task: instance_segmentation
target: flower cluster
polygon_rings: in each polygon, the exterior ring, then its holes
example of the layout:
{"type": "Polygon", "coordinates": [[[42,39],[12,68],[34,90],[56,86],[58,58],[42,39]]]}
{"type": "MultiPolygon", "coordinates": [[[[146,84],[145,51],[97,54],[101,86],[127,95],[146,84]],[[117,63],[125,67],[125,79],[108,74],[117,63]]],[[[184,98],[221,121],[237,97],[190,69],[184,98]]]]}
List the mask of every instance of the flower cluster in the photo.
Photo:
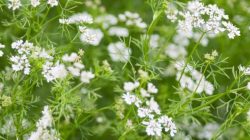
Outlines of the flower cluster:
{"type": "Polygon", "coordinates": [[[53,57],[48,54],[45,50],[46,49],[42,49],[36,46],[34,46],[34,44],[27,41],[24,42],[23,40],[19,40],[14,42],[11,44],[12,49],[16,50],[18,54],[10,57],[10,61],[12,62],[12,69],[15,71],[23,71],[27,76],[30,72],[30,63],[29,59],[32,58],[36,59],[40,58],[47,59],[53,59],[53,57]]]}
{"type": "Polygon", "coordinates": [[[73,15],[68,18],[65,18],[59,19],[59,23],[64,24],[92,24],[93,22],[93,17],[89,14],[85,12],[81,13],[78,13],[73,15]]]}
{"type": "Polygon", "coordinates": [[[181,80],[180,77],[183,69],[184,69],[184,65],[185,65],[183,61],[181,61],[175,64],[175,68],[176,68],[178,72],[177,73],[176,79],[178,80],[180,79],[180,84],[181,88],[186,89],[187,89],[192,92],[200,93],[204,92],[208,95],[212,95],[214,90],[214,88],[213,84],[206,80],[204,75],[198,71],[190,65],[187,65],[187,66],[184,71],[184,73],[181,78],[181,80]]]}
{"type": "Polygon", "coordinates": [[[23,40],[19,40],[17,41],[12,43],[11,48],[12,46],[12,49],[16,50],[18,54],[19,55],[12,56],[10,59],[10,60],[12,63],[12,69],[15,71],[23,71],[24,73],[24,74],[28,75],[30,72],[30,63],[28,57],[31,53],[31,51],[34,47],[34,45],[33,44],[26,41],[27,42],[21,41],[23,40]]]}
{"type": "Polygon", "coordinates": [[[81,58],[78,54],[74,53],[69,54],[65,54],[62,58],[63,63],[60,63],[58,60],[54,65],[52,62],[48,61],[43,65],[43,69],[42,73],[48,82],[52,81],[56,79],[62,79],[66,77],[66,76],[70,74],[74,77],[80,77],[80,80],[84,83],[89,83],[91,79],[93,79],[95,76],[92,72],[83,70],[84,69],[84,65],[82,63],[80,59],[81,58]]]}
{"type": "Polygon", "coordinates": [[[128,37],[129,36],[129,32],[127,28],[116,26],[112,27],[108,30],[109,35],[111,36],[124,37],[128,37]]]}
{"type": "Polygon", "coordinates": [[[43,73],[43,75],[47,81],[48,82],[52,81],[56,79],[62,79],[66,77],[68,73],[64,65],[59,63],[58,61],[55,65],[51,62],[47,61],[43,66],[42,75],[43,73]]]}
{"type": "Polygon", "coordinates": [[[137,13],[135,13],[128,11],[124,12],[123,14],[119,14],[118,17],[119,17],[119,21],[124,22],[126,22],[124,23],[128,26],[134,26],[139,28],[144,29],[147,27],[147,24],[144,22],[143,21],[139,14],[137,13]]]}
{"type": "Polygon", "coordinates": [[[101,24],[101,26],[105,29],[109,28],[109,27],[117,24],[118,23],[118,19],[116,18],[117,17],[111,14],[106,14],[108,15],[101,15],[95,18],[95,23],[101,24]]]}
{"type": "MultiPolygon", "coordinates": [[[[22,5],[21,0],[8,0],[8,8],[13,10],[13,11],[20,8],[22,5]]],[[[52,7],[57,6],[59,2],[57,1],[59,0],[47,0],[47,4],[51,6],[52,7]]],[[[40,0],[30,0],[30,2],[31,6],[35,8],[36,7],[40,5],[40,0]]]]}
{"type": "Polygon", "coordinates": [[[86,28],[85,30],[81,30],[82,34],[80,36],[80,40],[84,43],[86,43],[94,46],[98,46],[100,43],[103,37],[103,34],[101,30],[100,29],[96,29],[86,28]]]}
{"type": "Polygon", "coordinates": [[[178,26],[179,32],[183,32],[187,35],[191,35],[193,31],[193,29],[198,29],[203,31],[204,32],[208,32],[214,34],[216,34],[227,31],[228,32],[228,36],[231,40],[232,39],[236,36],[240,36],[240,32],[238,28],[234,26],[228,21],[229,17],[225,14],[223,9],[218,9],[217,5],[213,5],[209,4],[210,5],[206,5],[196,0],[194,1],[188,2],[185,11],[183,11],[179,12],[179,15],[184,19],[178,21],[178,26]]]}
{"type": "Polygon", "coordinates": [[[167,8],[167,10],[165,10],[165,12],[167,19],[168,19],[172,22],[173,22],[177,21],[179,12],[177,8],[171,3],[170,3],[167,8]]]}
{"type": "Polygon", "coordinates": [[[116,61],[125,62],[129,61],[131,52],[131,49],[126,47],[124,43],[122,42],[115,42],[117,43],[112,43],[108,45],[108,51],[110,56],[113,61],[116,61]]]}
{"type": "Polygon", "coordinates": [[[166,132],[170,132],[170,136],[174,136],[176,132],[177,132],[176,127],[172,120],[172,119],[165,115],[161,115],[161,111],[159,106],[157,102],[154,99],[153,95],[155,95],[158,91],[158,90],[152,83],[148,83],[147,85],[147,89],[142,88],[138,88],[140,87],[140,83],[137,81],[135,82],[125,82],[123,88],[126,93],[123,94],[122,97],[125,103],[129,105],[135,105],[137,108],[137,113],[138,117],[143,119],[142,124],[146,127],[146,131],[147,135],[152,136],[161,136],[163,130],[166,132]],[[135,95],[136,91],[139,91],[140,95],[135,95]]]}
{"type": "Polygon", "coordinates": [[[250,67],[241,66],[240,64],[239,69],[239,71],[243,73],[245,75],[250,75],[250,67]]]}
{"type": "Polygon", "coordinates": [[[36,127],[37,127],[36,131],[31,133],[31,136],[27,139],[30,140],[59,140],[59,133],[54,129],[53,129],[52,125],[53,127],[53,118],[48,106],[44,106],[44,108],[42,112],[42,116],[43,115],[40,120],[36,123],[36,127]]]}
{"type": "MultiPolygon", "coordinates": [[[[89,28],[85,26],[79,26],[79,31],[81,32],[80,39],[83,43],[85,43],[89,44],[93,46],[98,46],[100,43],[103,37],[104,36],[102,31],[99,29],[97,29],[89,28]]],[[[65,18],[59,19],[59,23],[64,24],[83,24],[92,24],[93,22],[93,17],[89,14],[86,12],[82,12],[84,13],[78,13],[73,15],[66,19],[65,18]]]]}

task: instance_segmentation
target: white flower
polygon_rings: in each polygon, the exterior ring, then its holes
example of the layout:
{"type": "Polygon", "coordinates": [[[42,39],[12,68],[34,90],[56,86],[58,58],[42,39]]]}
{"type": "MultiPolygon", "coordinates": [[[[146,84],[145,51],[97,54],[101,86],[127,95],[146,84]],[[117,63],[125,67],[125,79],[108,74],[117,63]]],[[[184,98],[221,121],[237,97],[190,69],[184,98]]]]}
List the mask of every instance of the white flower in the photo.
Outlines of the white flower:
{"type": "Polygon", "coordinates": [[[54,58],[50,55],[48,54],[50,53],[43,48],[38,47],[34,47],[34,49],[33,49],[31,57],[37,59],[38,58],[42,58],[47,60],[51,60],[54,58]]]}
{"type": "Polygon", "coordinates": [[[141,107],[139,109],[138,107],[137,113],[140,118],[146,118],[144,117],[153,118],[154,116],[155,115],[151,114],[152,112],[153,111],[148,108],[142,107],[141,107]]]}
{"type": "Polygon", "coordinates": [[[142,21],[142,19],[139,15],[138,13],[134,13],[127,11],[126,10],[124,14],[120,14],[118,15],[119,19],[121,22],[126,22],[124,23],[128,26],[135,26],[139,28],[144,29],[148,26],[147,25],[146,23],[142,21]]]}
{"type": "Polygon", "coordinates": [[[176,129],[176,125],[172,122],[172,118],[167,117],[169,116],[163,115],[165,116],[161,116],[158,120],[158,121],[163,127],[165,131],[166,132],[170,131],[170,135],[173,137],[177,131],[176,129]]]}
{"type": "Polygon", "coordinates": [[[49,82],[59,78],[60,79],[62,79],[66,77],[68,73],[68,71],[66,69],[64,64],[60,64],[58,61],[55,66],[52,65],[54,64],[48,61],[43,65],[43,69],[42,73],[45,78],[46,78],[47,82],[49,82]]]}
{"type": "Polygon", "coordinates": [[[30,73],[30,64],[28,59],[26,55],[21,55],[23,56],[12,56],[10,59],[10,60],[12,63],[12,69],[15,71],[21,71],[23,70],[26,75],[30,73]]]}
{"type": "Polygon", "coordinates": [[[170,4],[172,3],[168,4],[167,10],[165,11],[166,17],[172,22],[174,22],[179,18],[177,17],[179,12],[176,7],[172,4],[170,4]]]}
{"type": "Polygon", "coordinates": [[[22,5],[20,0],[7,0],[9,1],[8,6],[8,8],[14,10],[19,9],[22,5]]]}
{"type": "Polygon", "coordinates": [[[0,43],[0,56],[1,58],[4,54],[4,53],[1,49],[5,48],[5,45],[4,45],[0,43]]]}
{"type": "Polygon", "coordinates": [[[19,40],[14,42],[11,44],[11,46],[12,48],[16,50],[17,50],[17,51],[20,55],[24,54],[28,54],[26,55],[30,54],[31,50],[35,48],[34,47],[33,43],[31,43],[27,41],[23,42],[25,41],[19,40]]]}
{"type": "Polygon", "coordinates": [[[201,139],[205,139],[209,140],[207,139],[212,139],[214,135],[219,129],[219,125],[216,123],[208,123],[204,126],[203,127],[198,134],[198,138],[201,139]]]}
{"type": "Polygon", "coordinates": [[[102,24],[102,26],[105,30],[106,29],[112,25],[116,25],[118,22],[117,18],[113,15],[109,14],[108,15],[104,15],[98,16],[95,20],[96,23],[102,24]]]}
{"type": "Polygon", "coordinates": [[[53,118],[48,106],[44,106],[44,108],[42,112],[42,116],[40,120],[36,123],[37,130],[31,133],[31,136],[27,139],[30,140],[59,140],[58,135],[59,135],[57,131],[56,133],[56,130],[52,128],[53,122],[53,118]]]}
{"type": "Polygon", "coordinates": [[[78,13],[73,15],[66,19],[65,18],[59,19],[59,23],[64,24],[80,24],[85,23],[89,24],[93,23],[93,17],[89,14],[86,12],[82,12],[84,13],[78,13]]]}
{"type": "Polygon", "coordinates": [[[175,45],[175,44],[172,44],[168,45],[168,46],[165,51],[165,54],[171,58],[174,59],[182,58],[186,56],[187,54],[187,53],[184,47],[178,46],[175,45]]]}
{"type": "Polygon", "coordinates": [[[95,46],[99,45],[99,44],[101,41],[103,37],[103,34],[101,30],[99,29],[87,29],[81,34],[80,39],[83,43],[85,43],[95,46]]]}
{"type": "Polygon", "coordinates": [[[74,76],[80,76],[81,72],[81,71],[84,67],[84,65],[82,63],[76,62],[72,65],[74,66],[71,66],[67,67],[68,71],[74,76]]]}
{"type": "Polygon", "coordinates": [[[48,0],[48,4],[52,7],[53,7],[58,5],[58,0],[48,0]]]}
{"type": "Polygon", "coordinates": [[[235,36],[240,36],[240,32],[238,28],[233,25],[232,23],[228,22],[223,22],[221,23],[225,26],[226,30],[230,33],[228,33],[228,37],[231,39],[234,39],[235,36]]]}
{"type": "Polygon", "coordinates": [[[74,76],[80,76],[80,69],[70,66],[66,68],[68,69],[68,71],[74,76]]]}
{"type": "Polygon", "coordinates": [[[130,48],[126,48],[124,43],[122,42],[115,42],[117,43],[112,43],[108,45],[108,48],[109,54],[112,60],[115,61],[127,62],[130,58],[131,50],[130,48]]]}
{"type": "Polygon", "coordinates": [[[4,52],[0,50],[0,56],[1,58],[4,54],[4,52]]]}
{"type": "Polygon", "coordinates": [[[85,67],[82,63],[78,62],[76,62],[73,64],[76,68],[81,69],[83,69],[85,67]]]}
{"type": "Polygon", "coordinates": [[[147,91],[150,93],[154,93],[154,94],[158,92],[158,90],[152,83],[148,83],[147,86],[147,91]]]}
{"type": "Polygon", "coordinates": [[[247,85],[247,89],[250,90],[250,82],[248,82],[247,85]]]}
{"type": "Polygon", "coordinates": [[[182,33],[179,33],[179,32],[173,37],[173,41],[177,46],[178,47],[184,47],[188,46],[190,42],[188,38],[188,36],[186,36],[182,33]]]}
{"type": "Polygon", "coordinates": [[[79,57],[76,53],[72,53],[69,55],[67,54],[63,55],[62,60],[65,62],[74,62],[78,60],[79,58],[79,57]]]}
{"type": "Polygon", "coordinates": [[[38,7],[36,6],[40,5],[40,0],[31,0],[31,5],[34,7],[38,7]]]}
{"type": "Polygon", "coordinates": [[[125,82],[123,88],[123,89],[128,92],[132,91],[138,87],[139,87],[139,82],[135,81],[137,82],[132,83],[134,82],[125,82]]]}
{"type": "Polygon", "coordinates": [[[239,71],[243,72],[244,75],[250,75],[250,67],[247,67],[247,68],[243,66],[240,65],[239,67],[239,71]]]}
{"type": "Polygon", "coordinates": [[[44,108],[42,112],[43,115],[41,119],[37,122],[36,126],[39,127],[46,129],[47,127],[51,127],[52,125],[53,118],[50,111],[48,106],[44,106],[44,108]]]}
{"type": "Polygon", "coordinates": [[[122,95],[122,97],[124,100],[126,104],[130,105],[134,103],[135,103],[136,99],[136,96],[135,95],[131,95],[128,91],[127,93],[122,95]]]}
{"type": "Polygon", "coordinates": [[[209,83],[211,82],[205,81],[204,88],[205,93],[209,95],[212,95],[214,91],[214,87],[213,84],[209,83]]]}
{"type": "Polygon", "coordinates": [[[126,28],[115,26],[116,27],[111,27],[108,31],[109,35],[113,36],[124,37],[128,37],[129,33],[127,28],[126,28]]]}
{"type": "Polygon", "coordinates": [[[150,97],[150,94],[147,92],[148,91],[143,88],[141,88],[140,91],[142,97],[150,97]]]}
{"type": "Polygon", "coordinates": [[[83,83],[89,83],[91,79],[93,79],[95,76],[92,72],[84,71],[81,72],[81,77],[80,78],[83,83]]]}
{"type": "Polygon", "coordinates": [[[160,36],[158,34],[154,34],[150,36],[149,45],[149,46],[153,48],[157,48],[159,44],[159,42],[160,36]]]}
{"type": "Polygon", "coordinates": [[[160,111],[161,113],[158,103],[153,99],[155,98],[151,98],[150,100],[146,102],[146,103],[150,110],[156,113],[156,114],[160,114],[160,111]]]}
{"type": "Polygon", "coordinates": [[[51,70],[52,75],[57,79],[57,78],[62,79],[66,77],[68,73],[66,69],[64,64],[60,64],[58,61],[56,64],[51,70]]]}
{"type": "Polygon", "coordinates": [[[147,127],[146,128],[147,135],[152,136],[161,136],[162,129],[161,124],[156,121],[152,119],[153,120],[148,121],[150,122],[143,121],[142,124],[143,124],[147,127]]]}
{"type": "Polygon", "coordinates": [[[180,12],[179,16],[183,17],[183,20],[179,20],[178,25],[178,29],[180,33],[182,32],[189,37],[192,36],[193,29],[197,29],[202,30],[202,31],[211,33],[216,34],[223,32],[226,30],[230,33],[228,35],[230,39],[236,37],[234,36],[239,36],[240,34],[239,30],[229,22],[228,21],[228,15],[225,15],[224,11],[223,9],[219,9],[216,5],[211,5],[211,4],[206,6],[200,2],[198,1],[190,1],[192,2],[188,2],[187,6],[186,11],[182,12],[180,12]]]}

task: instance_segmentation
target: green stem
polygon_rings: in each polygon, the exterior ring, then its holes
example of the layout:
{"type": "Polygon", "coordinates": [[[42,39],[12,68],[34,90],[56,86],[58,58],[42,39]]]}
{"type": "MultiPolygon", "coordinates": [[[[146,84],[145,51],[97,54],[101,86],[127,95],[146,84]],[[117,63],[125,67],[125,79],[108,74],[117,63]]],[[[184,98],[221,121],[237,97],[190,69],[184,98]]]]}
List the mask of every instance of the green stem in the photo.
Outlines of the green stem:
{"type": "Polygon", "coordinates": [[[199,81],[193,93],[192,94],[192,95],[195,94],[203,78],[208,67],[210,63],[207,63],[207,64],[202,74],[202,76],[199,81]]]}
{"type": "Polygon", "coordinates": [[[201,41],[205,34],[205,32],[203,32],[201,36],[194,47],[193,48],[187,59],[187,61],[186,61],[181,73],[181,74],[178,80],[178,82],[179,84],[182,77],[189,62],[193,54],[199,45],[201,41]]]}
{"type": "Polygon", "coordinates": [[[145,44],[143,44],[144,48],[143,46],[144,55],[144,59],[147,63],[149,56],[148,57],[149,53],[149,40],[150,36],[152,33],[159,20],[161,15],[163,12],[163,10],[159,10],[161,11],[157,11],[154,13],[152,22],[151,22],[147,31],[146,37],[145,44]]]}

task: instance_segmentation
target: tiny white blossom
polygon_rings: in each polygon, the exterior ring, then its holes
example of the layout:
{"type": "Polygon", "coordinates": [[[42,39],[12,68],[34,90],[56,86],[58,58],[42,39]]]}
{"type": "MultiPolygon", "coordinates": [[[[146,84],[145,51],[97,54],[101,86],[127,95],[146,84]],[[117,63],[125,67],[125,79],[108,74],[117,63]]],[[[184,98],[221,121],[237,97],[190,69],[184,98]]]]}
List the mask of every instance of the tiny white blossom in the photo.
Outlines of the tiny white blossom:
{"type": "Polygon", "coordinates": [[[98,16],[95,20],[95,24],[96,23],[102,24],[102,27],[105,29],[109,28],[111,25],[116,25],[118,22],[117,18],[113,15],[109,14],[107,15],[102,15],[98,16]]]}
{"type": "Polygon", "coordinates": [[[63,55],[62,60],[65,62],[74,62],[78,60],[79,58],[79,57],[76,53],[72,53],[69,55],[67,54],[63,55]]]}
{"type": "Polygon", "coordinates": [[[150,38],[149,43],[150,47],[155,48],[157,48],[159,44],[160,36],[158,34],[154,34],[150,36],[150,38]]]}
{"type": "Polygon", "coordinates": [[[250,82],[248,82],[247,85],[247,89],[250,90],[250,82]]]}
{"type": "Polygon", "coordinates": [[[101,41],[103,37],[103,34],[101,30],[99,29],[87,29],[81,34],[80,39],[83,43],[86,43],[94,46],[98,46],[101,41]]]}
{"type": "Polygon", "coordinates": [[[0,43],[0,56],[1,58],[4,54],[4,53],[1,49],[5,48],[5,45],[4,45],[0,43]]]}
{"type": "Polygon", "coordinates": [[[84,24],[82,23],[92,24],[93,22],[93,17],[89,14],[86,12],[82,12],[84,13],[78,13],[73,15],[68,18],[65,18],[59,19],[59,23],[64,24],[84,24]]]}
{"type": "Polygon", "coordinates": [[[56,79],[62,79],[66,77],[68,73],[68,71],[66,69],[64,64],[60,64],[58,61],[54,66],[52,62],[47,61],[43,66],[43,70],[42,73],[45,78],[46,78],[47,82],[48,82],[52,81],[56,79]]]}
{"type": "Polygon", "coordinates": [[[143,88],[141,88],[140,91],[142,97],[150,97],[150,94],[147,92],[148,91],[143,88]]]}
{"type": "Polygon", "coordinates": [[[128,91],[125,95],[124,93],[122,97],[123,98],[126,104],[130,105],[134,103],[135,103],[136,99],[136,96],[135,95],[131,95],[128,91]]]}
{"type": "Polygon", "coordinates": [[[139,14],[137,13],[133,13],[129,11],[125,11],[123,14],[119,14],[118,16],[120,21],[122,22],[126,22],[124,23],[128,26],[134,26],[139,28],[144,29],[147,27],[147,24],[144,22],[143,21],[139,14]]]}
{"type": "Polygon", "coordinates": [[[32,132],[30,138],[29,136],[28,140],[61,140],[58,137],[59,133],[57,132],[56,131],[56,130],[52,128],[53,122],[53,118],[48,106],[44,106],[44,108],[42,112],[42,116],[43,115],[40,120],[36,123],[36,127],[37,127],[36,131],[32,132]]]}
{"type": "Polygon", "coordinates": [[[148,83],[147,86],[147,91],[150,93],[154,93],[154,94],[158,92],[158,90],[152,83],[148,83]]]}
{"type": "Polygon", "coordinates": [[[7,0],[9,1],[8,6],[8,8],[14,10],[19,9],[22,5],[20,0],[7,0]]]}
{"type": "Polygon", "coordinates": [[[146,102],[146,103],[151,111],[155,112],[156,114],[160,114],[160,111],[161,113],[158,103],[153,99],[155,98],[151,98],[150,100],[146,102]]]}
{"type": "Polygon", "coordinates": [[[95,76],[92,72],[84,71],[81,72],[81,77],[80,78],[83,83],[89,83],[91,79],[93,79],[95,76]]]}
{"type": "Polygon", "coordinates": [[[31,0],[31,5],[34,7],[38,7],[36,6],[40,5],[40,0],[31,0]]]}
{"type": "Polygon", "coordinates": [[[108,31],[109,35],[113,36],[124,37],[128,37],[129,33],[128,29],[126,28],[115,26],[116,27],[111,27],[108,31]]]}
{"type": "Polygon", "coordinates": [[[174,59],[180,59],[184,58],[187,54],[187,52],[184,47],[178,46],[174,44],[169,44],[165,51],[165,54],[171,58],[174,59]]]}
{"type": "Polygon", "coordinates": [[[162,127],[160,123],[159,123],[153,119],[148,122],[144,121],[141,123],[143,124],[147,127],[146,128],[147,135],[152,136],[161,136],[162,131],[162,127]]]}
{"type": "Polygon", "coordinates": [[[58,5],[58,0],[48,0],[47,4],[48,3],[51,7],[53,7],[58,5]]]}
{"type": "Polygon", "coordinates": [[[124,83],[124,87],[123,87],[125,91],[129,92],[132,91],[138,87],[139,87],[139,82],[135,81],[137,82],[132,83],[134,82],[126,82],[124,83]]]}
{"type": "Polygon", "coordinates": [[[170,131],[170,135],[173,137],[177,131],[176,129],[176,125],[173,123],[172,118],[170,118],[165,115],[163,116],[161,116],[158,120],[158,121],[163,127],[165,131],[166,132],[170,131]]]}
{"type": "Polygon", "coordinates": [[[155,116],[152,114],[152,110],[148,108],[143,107],[139,107],[141,108],[138,108],[137,113],[140,118],[146,118],[144,117],[152,118],[155,116]]]}
{"type": "Polygon", "coordinates": [[[240,36],[240,32],[238,28],[233,25],[232,23],[228,22],[222,22],[222,23],[225,27],[228,32],[228,36],[230,39],[234,39],[236,35],[237,36],[240,36]]]}
{"type": "Polygon", "coordinates": [[[126,45],[122,42],[115,42],[117,43],[112,43],[108,45],[108,48],[109,54],[112,60],[115,61],[126,62],[130,59],[131,49],[124,46],[126,45]]]}

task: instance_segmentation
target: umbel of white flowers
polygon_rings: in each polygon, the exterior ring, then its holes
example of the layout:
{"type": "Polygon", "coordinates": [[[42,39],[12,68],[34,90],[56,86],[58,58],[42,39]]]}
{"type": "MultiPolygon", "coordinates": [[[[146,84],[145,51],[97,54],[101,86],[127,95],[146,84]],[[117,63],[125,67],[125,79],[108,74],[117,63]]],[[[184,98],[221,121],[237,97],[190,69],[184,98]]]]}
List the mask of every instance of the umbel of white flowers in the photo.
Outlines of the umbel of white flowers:
{"type": "Polygon", "coordinates": [[[135,82],[125,82],[123,88],[126,93],[123,94],[122,97],[125,103],[129,105],[135,105],[137,108],[137,114],[139,118],[143,118],[142,124],[146,127],[146,131],[147,135],[152,136],[161,136],[163,131],[168,132],[169,132],[171,136],[174,136],[177,131],[176,126],[170,117],[166,116],[167,115],[162,115],[158,104],[154,99],[153,95],[157,93],[159,91],[158,90],[152,83],[148,83],[147,85],[147,89],[141,88],[139,89],[140,95],[141,96],[134,94],[134,91],[137,90],[140,85],[141,84],[137,81],[135,82]]]}
{"type": "Polygon", "coordinates": [[[37,127],[36,131],[32,132],[29,138],[27,139],[30,140],[60,140],[59,137],[59,133],[54,129],[53,128],[53,118],[51,113],[49,109],[49,106],[44,106],[44,108],[42,112],[42,116],[38,122],[36,123],[36,127],[37,127]]]}
{"type": "Polygon", "coordinates": [[[215,35],[223,32],[227,32],[230,39],[232,39],[236,36],[240,36],[240,32],[238,28],[233,25],[229,20],[229,16],[225,14],[223,9],[218,8],[214,3],[214,5],[208,4],[210,5],[205,5],[198,0],[194,0],[187,3],[186,9],[183,11],[178,11],[174,8],[168,8],[172,10],[166,10],[167,18],[169,19],[173,22],[179,19],[178,22],[178,32],[179,32],[186,35],[187,36],[191,37],[194,29],[198,29],[204,32],[215,34],[215,35]],[[180,16],[179,18],[176,16],[180,16]]]}
{"type": "MultiPolygon", "coordinates": [[[[14,11],[18,9],[22,6],[21,0],[8,0],[8,8],[13,10],[14,11]]],[[[58,0],[47,0],[47,4],[51,6],[49,7],[54,7],[58,5],[59,4],[58,0]]],[[[30,5],[35,8],[36,7],[40,5],[40,0],[30,0],[30,5]]]]}

